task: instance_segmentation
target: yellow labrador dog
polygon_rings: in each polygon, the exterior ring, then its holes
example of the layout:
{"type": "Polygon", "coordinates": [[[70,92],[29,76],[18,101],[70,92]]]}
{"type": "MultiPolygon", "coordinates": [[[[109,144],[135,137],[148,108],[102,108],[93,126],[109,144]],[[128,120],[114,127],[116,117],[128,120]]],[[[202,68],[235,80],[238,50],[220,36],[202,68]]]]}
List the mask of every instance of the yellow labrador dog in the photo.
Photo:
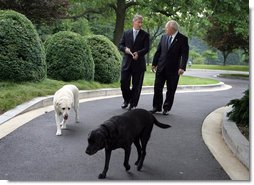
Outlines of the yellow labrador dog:
{"type": "Polygon", "coordinates": [[[54,94],[53,103],[54,108],[55,112],[55,117],[57,129],[56,135],[59,136],[61,135],[61,129],[66,129],[66,123],[70,113],[71,108],[74,108],[75,114],[75,120],[78,124],[79,120],[78,112],[79,104],[79,89],[74,85],[65,85],[54,94]],[[63,121],[61,123],[60,120],[61,115],[63,117],[63,121]]]}

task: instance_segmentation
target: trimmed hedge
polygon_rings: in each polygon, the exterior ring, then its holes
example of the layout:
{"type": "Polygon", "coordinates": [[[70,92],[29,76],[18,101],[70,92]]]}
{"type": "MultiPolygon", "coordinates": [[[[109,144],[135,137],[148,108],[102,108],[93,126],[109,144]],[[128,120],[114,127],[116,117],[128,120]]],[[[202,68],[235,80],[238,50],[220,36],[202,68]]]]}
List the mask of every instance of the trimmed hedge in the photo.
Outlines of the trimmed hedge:
{"type": "Polygon", "coordinates": [[[53,79],[67,81],[77,80],[81,79],[88,80],[93,80],[94,76],[94,64],[91,52],[86,42],[82,37],[82,36],[76,33],[68,31],[62,31],[53,35],[53,36],[46,40],[45,46],[46,48],[46,60],[47,64],[48,76],[53,79]]]}
{"type": "Polygon", "coordinates": [[[5,81],[16,81],[20,82],[25,81],[40,81],[46,77],[46,70],[45,53],[44,48],[36,30],[35,29],[31,21],[29,20],[23,15],[14,11],[7,10],[7,11],[0,10],[0,74],[0,80],[5,81]]]}
{"type": "Polygon", "coordinates": [[[93,58],[95,65],[95,73],[94,77],[95,81],[97,81],[103,83],[112,83],[118,81],[120,76],[121,56],[117,48],[107,37],[100,35],[93,35],[85,37],[88,41],[89,46],[91,50],[93,58]]]}

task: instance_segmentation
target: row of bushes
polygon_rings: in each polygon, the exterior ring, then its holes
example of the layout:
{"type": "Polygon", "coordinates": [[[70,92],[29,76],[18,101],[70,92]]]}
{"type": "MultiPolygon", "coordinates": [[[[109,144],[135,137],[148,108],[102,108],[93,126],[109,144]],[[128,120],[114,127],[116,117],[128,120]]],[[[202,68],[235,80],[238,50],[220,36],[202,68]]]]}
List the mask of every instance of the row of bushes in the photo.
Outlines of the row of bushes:
{"type": "Polygon", "coordinates": [[[120,75],[120,66],[121,56],[115,45],[110,40],[103,36],[97,35],[92,35],[83,37],[79,34],[68,31],[63,31],[55,34],[46,40],[43,46],[38,34],[30,20],[29,20],[22,14],[12,11],[0,11],[0,76],[0,80],[17,81],[39,81],[47,77],[54,79],[68,81],[83,79],[86,80],[95,80],[104,83],[111,83],[117,81],[120,75]]]}

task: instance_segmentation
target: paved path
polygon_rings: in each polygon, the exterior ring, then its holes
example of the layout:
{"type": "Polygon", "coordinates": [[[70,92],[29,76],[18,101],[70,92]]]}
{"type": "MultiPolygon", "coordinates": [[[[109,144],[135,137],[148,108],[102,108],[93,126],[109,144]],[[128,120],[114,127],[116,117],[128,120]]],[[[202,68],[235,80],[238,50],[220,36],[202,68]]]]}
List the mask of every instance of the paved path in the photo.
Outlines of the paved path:
{"type": "MultiPolygon", "coordinates": [[[[0,140],[0,180],[4,179],[16,181],[28,181],[32,180],[47,181],[77,181],[96,180],[104,165],[104,154],[103,150],[92,156],[85,155],[85,149],[87,145],[87,136],[90,131],[109,118],[114,115],[120,114],[126,111],[119,108],[122,102],[122,97],[80,103],[80,117],[81,123],[77,125],[72,117],[68,126],[68,130],[63,130],[63,136],[59,137],[55,136],[56,128],[54,122],[54,112],[47,113],[31,121],[4,138],[0,140]]],[[[225,91],[209,92],[183,93],[177,93],[172,111],[168,116],[157,114],[156,117],[162,122],[171,124],[172,128],[163,130],[155,126],[147,148],[147,156],[145,160],[143,169],[140,173],[136,169],[134,163],[137,157],[135,148],[133,147],[130,160],[131,168],[130,172],[126,173],[123,164],[124,152],[120,149],[113,151],[109,169],[106,179],[113,180],[228,180],[230,179],[209,151],[207,147],[204,143],[201,134],[201,129],[203,121],[208,114],[217,108],[226,105],[232,98],[240,98],[243,92],[248,86],[249,81],[243,80],[218,79],[230,85],[234,88],[225,91]]],[[[152,99],[152,95],[142,95],[140,100],[139,107],[146,109],[151,109],[152,99]]],[[[186,73],[187,75],[204,76],[214,76],[217,72],[206,72],[191,70],[186,73]]]]}

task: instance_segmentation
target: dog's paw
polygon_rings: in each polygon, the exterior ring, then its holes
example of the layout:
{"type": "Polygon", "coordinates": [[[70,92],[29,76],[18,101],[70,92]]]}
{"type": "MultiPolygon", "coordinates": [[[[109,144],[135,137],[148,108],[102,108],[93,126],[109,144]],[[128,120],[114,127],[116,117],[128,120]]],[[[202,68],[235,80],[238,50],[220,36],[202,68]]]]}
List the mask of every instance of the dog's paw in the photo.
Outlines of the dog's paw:
{"type": "Polygon", "coordinates": [[[140,171],[141,171],[143,165],[141,164],[140,163],[137,167],[137,170],[140,171]]]}
{"type": "Polygon", "coordinates": [[[129,171],[131,167],[129,166],[131,165],[125,165],[126,172],[127,171],[129,171]]]}
{"type": "Polygon", "coordinates": [[[60,131],[57,131],[56,134],[56,136],[61,136],[62,135],[60,131]]]}
{"type": "Polygon", "coordinates": [[[61,129],[67,129],[66,124],[64,125],[63,126],[62,124],[61,129]]]}
{"type": "Polygon", "coordinates": [[[98,178],[101,179],[105,179],[106,178],[106,174],[100,173],[102,174],[99,174],[98,178]]]}

